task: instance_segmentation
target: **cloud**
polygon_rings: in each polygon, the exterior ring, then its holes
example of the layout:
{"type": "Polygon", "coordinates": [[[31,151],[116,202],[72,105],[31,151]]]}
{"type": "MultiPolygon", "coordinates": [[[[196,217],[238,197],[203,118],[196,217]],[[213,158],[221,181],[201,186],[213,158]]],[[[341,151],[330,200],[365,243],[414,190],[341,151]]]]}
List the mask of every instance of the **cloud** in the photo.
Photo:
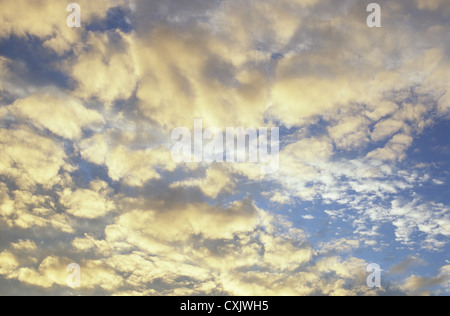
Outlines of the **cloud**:
{"type": "Polygon", "coordinates": [[[414,256],[410,256],[406,258],[406,259],[390,268],[389,273],[397,274],[401,274],[407,272],[410,268],[422,265],[424,265],[427,263],[422,259],[414,256]]]}
{"type": "Polygon", "coordinates": [[[423,240],[423,246],[428,249],[441,248],[447,243],[438,240],[440,236],[449,236],[450,232],[450,220],[447,209],[445,206],[434,203],[421,203],[417,201],[405,204],[397,200],[392,202],[391,216],[396,216],[396,218],[393,222],[393,224],[396,228],[396,238],[406,243],[411,243],[414,232],[418,231],[426,235],[428,237],[423,240]]]}
{"type": "Polygon", "coordinates": [[[399,131],[404,127],[404,123],[402,121],[398,121],[394,119],[388,119],[378,123],[374,128],[374,130],[371,136],[372,140],[377,142],[378,141],[384,140],[385,138],[395,134],[399,131]]]}
{"type": "MultiPolygon", "coordinates": [[[[68,277],[67,267],[71,262],[71,260],[67,258],[62,258],[53,256],[49,256],[42,261],[37,269],[27,267],[21,268],[9,275],[9,278],[16,278],[22,282],[48,289],[55,286],[66,286],[68,277]]],[[[89,260],[80,264],[81,270],[81,284],[85,289],[101,288],[108,291],[111,291],[118,288],[122,282],[122,278],[119,276],[114,274],[114,271],[107,265],[102,262],[94,260],[89,260]]]]}
{"type": "Polygon", "coordinates": [[[111,246],[104,240],[96,240],[91,236],[87,234],[82,238],[75,238],[72,243],[76,250],[80,252],[86,252],[91,250],[95,250],[97,252],[105,255],[111,252],[111,246]]]}
{"type": "Polygon", "coordinates": [[[34,94],[27,98],[18,100],[9,108],[11,113],[20,119],[29,120],[38,128],[42,129],[46,129],[59,136],[69,139],[79,139],[82,135],[83,129],[88,127],[92,128],[96,126],[100,127],[104,122],[103,118],[97,111],[86,109],[78,100],[69,98],[58,98],[49,94],[43,95],[34,94]]]}
{"type": "Polygon", "coordinates": [[[240,273],[232,278],[228,277],[224,277],[224,288],[228,290],[235,295],[254,295],[275,296],[282,295],[286,296],[313,295],[346,296],[368,294],[369,290],[364,283],[364,277],[363,262],[355,258],[344,260],[338,257],[330,257],[313,264],[305,270],[288,276],[281,274],[248,271],[240,273]]]}
{"type": "Polygon", "coordinates": [[[127,100],[133,95],[137,82],[136,70],[134,65],[132,52],[129,51],[130,43],[130,37],[116,30],[116,34],[88,33],[87,45],[85,51],[79,54],[77,58],[70,67],[70,74],[78,83],[77,89],[74,94],[84,99],[88,99],[95,98],[107,106],[111,106],[115,100],[127,100]]]}
{"type": "Polygon", "coordinates": [[[48,138],[33,133],[30,129],[22,126],[17,129],[12,133],[10,129],[0,129],[0,148],[3,154],[0,158],[0,174],[16,180],[17,184],[23,188],[32,187],[38,184],[51,188],[55,184],[63,182],[59,173],[62,169],[70,170],[71,168],[65,164],[66,155],[62,147],[57,143],[48,138]]]}
{"type": "Polygon", "coordinates": [[[206,172],[206,177],[198,179],[198,178],[189,179],[183,182],[176,182],[170,185],[171,188],[186,187],[199,187],[203,192],[207,196],[211,198],[216,199],[221,192],[233,193],[236,184],[234,180],[230,174],[225,170],[219,168],[215,169],[209,168],[206,172]]]}
{"type": "Polygon", "coordinates": [[[395,112],[399,109],[399,107],[396,103],[386,100],[385,101],[377,103],[370,104],[369,107],[365,113],[366,116],[373,121],[378,121],[383,118],[389,116],[395,112]]]}
{"type": "MultiPolygon", "coordinates": [[[[194,209],[188,209],[185,216],[181,215],[184,211],[173,211],[163,216],[154,217],[155,212],[133,212],[123,215],[118,222],[106,229],[108,244],[113,246],[124,241],[136,246],[141,250],[125,255],[114,255],[111,260],[115,268],[122,272],[130,273],[126,282],[135,286],[153,282],[157,279],[168,285],[176,286],[176,290],[162,292],[167,294],[184,295],[204,293],[211,281],[215,288],[222,288],[224,292],[233,295],[302,295],[309,294],[342,295],[354,295],[367,292],[364,281],[364,262],[355,258],[344,260],[338,257],[321,259],[313,261],[313,251],[308,245],[297,242],[305,237],[302,232],[279,219],[258,210],[260,221],[266,232],[255,230],[256,226],[247,224],[243,225],[235,219],[231,222],[219,220],[223,215],[216,215],[223,228],[216,226],[214,218],[197,205],[194,209]],[[208,225],[202,226],[193,218],[199,216],[209,218],[208,225]],[[160,221],[165,217],[170,218],[172,225],[167,227],[160,221]],[[180,283],[182,278],[188,278],[190,286],[186,287],[180,283]],[[162,246],[172,244],[178,245],[174,248],[162,246]],[[277,231],[280,237],[272,236],[277,231]],[[186,215],[193,219],[187,221],[186,215]],[[196,214],[195,209],[199,209],[200,213],[196,214]],[[149,258],[144,253],[152,254],[149,258]],[[360,286],[352,287],[359,282],[360,286]],[[302,288],[301,284],[309,284],[302,288]]],[[[249,205],[245,203],[237,203],[237,205],[249,205]]]]}
{"type": "Polygon", "coordinates": [[[410,276],[404,284],[402,284],[400,288],[404,291],[410,295],[430,296],[431,294],[430,288],[440,285],[444,282],[445,278],[441,276],[429,278],[416,276],[410,276]]]}
{"type": "Polygon", "coordinates": [[[445,12],[449,10],[450,10],[450,8],[446,2],[447,1],[441,0],[433,0],[429,1],[421,0],[416,0],[417,4],[419,9],[423,10],[434,11],[438,10],[442,10],[445,12]]]}
{"type": "Polygon", "coordinates": [[[289,191],[291,196],[296,196],[302,199],[307,200],[314,199],[314,196],[319,193],[314,185],[310,184],[317,181],[322,177],[329,177],[322,172],[321,165],[332,157],[334,150],[330,139],[326,137],[319,138],[305,138],[287,146],[280,151],[280,171],[274,176],[285,186],[287,191],[289,191]]]}
{"type": "Polygon", "coordinates": [[[276,203],[282,204],[284,205],[291,204],[293,203],[289,193],[287,192],[283,192],[278,191],[274,192],[267,192],[262,195],[265,196],[271,196],[270,201],[276,203]]]}
{"type": "MultiPolygon", "coordinates": [[[[36,228],[52,228],[58,232],[71,233],[75,232],[67,215],[63,214],[57,213],[55,209],[55,203],[50,196],[41,195],[35,192],[15,190],[12,195],[7,188],[6,190],[7,194],[4,195],[2,207],[0,211],[1,219],[10,229],[17,228],[25,229],[36,228]]],[[[6,187],[2,185],[4,189],[6,187]]]]}
{"type": "Polygon", "coordinates": [[[239,125],[248,126],[260,126],[267,101],[267,79],[264,72],[264,68],[258,66],[251,68],[239,68],[232,59],[233,55],[226,43],[219,41],[206,29],[198,25],[194,26],[190,25],[185,29],[196,33],[196,37],[188,36],[183,36],[175,29],[169,27],[161,26],[151,30],[148,37],[133,41],[132,49],[140,82],[137,94],[140,109],[145,116],[157,122],[162,126],[169,128],[192,125],[195,118],[203,118],[206,127],[215,126],[222,128],[239,125]],[[183,50],[182,56],[176,53],[183,50]]]}
{"type": "Polygon", "coordinates": [[[35,252],[37,249],[37,247],[34,241],[30,240],[21,240],[17,243],[12,244],[12,247],[16,250],[31,252],[35,252]]]}
{"type": "Polygon", "coordinates": [[[88,139],[84,139],[79,142],[79,150],[82,157],[88,161],[98,165],[106,165],[106,158],[110,150],[109,145],[105,139],[105,134],[97,134],[92,137],[88,139]]]}
{"type": "MultiPolygon", "coordinates": [[[[8,37],[11,33],[20,37],[32,36],[36,36],[45,40],[44,46],[54,49],[59,54],[63,54],[82,41],[81,32],[77,29],[72,29],[68,27],[66,21],[69,14],[66,10],[67,6],[70,2],[60,2],[56,4],[48,0],[37,1],[32,3],[22,0],[17,1],[13,4],[6,0],[2,0],[1,5],[3,9],[0,18],[0,24],[1,28],[0,37],[8,37]]],[[[82,22],[83,26],[87,25],[96,17],[101,18],[105,16],[108,9],[124,3],[125,2],[120,0],[108,1],[98,1],[94,2],[83,0],[76,1],[82,7],[82,22]]]]}
{"type": "Polygon", "coordinates": [[[108,196],[112,196],[112,191],[106,182],[96,180],[90,183],[90,189],[79,189],[74,192],[69,189],[65,189],[61,194],[60,204],[67,208],[67,213],[71,214],[77,217],[91,219],[98,218],[104,216],[115,209],[114,201],[108,196]]]}
{"type": "Polygon", "coordinates": [[[411,145],[414,139],[411,136],[403,134],[397,134],[390,140],[384,148],[380,148],[371,152],[366,156],[369,158],[381,160],[390,160],[394,161],[398,160],[402,160],[406,157],[405,152],[411,145]]]}
{"type": "Polygon", "coordinates": [[[16,268],[18,267],[19,263],[17,259],[14,255],[9,252],[3,251],[5,252],[0,253],[0,275],[7,275],[16,268]]]}
{"type": "MultiPolygon", "coordinates": [[[[258,223],[258,219],[256,209],[248,202],[236,202],[225,209],[215,208],[203,203],[185,206],[163,212],[159,212],[155,210],[137,210],[121,215],[117,220],[117,226],[111,226],[111,232],[116,231],[119,227],[124,234],[121,237],[133,244],[136,243],[148,251],[157,250],[169,250],[167,242],[174,242],[179,241],[194,235],[201,235],[205,238],[209,238],[218,239],[223,238],[228,239],[232,238],[234,233],[249,231],[253,230],[258,223]]],[[[114,240],[118,237],[113,234],[114,240]]]]}
{"type": "Polygon", "coordinates": [[[360,248],[360,241],[356,240],[350,240],[346,238],[336,240],[322,244],[320,252],[323,253],[343,253],[350,252],[354,249],[356,249],[360,248]]]}
{"type": "Polygon", "coordinates": [[[368,127],[369,123],[367,119],[363,117],[350,117],[340,121],[337,125],[329,128],[329,133],[335,142],[337,147],[345,149],[359,148],[368,143],[369,143],[369,129],[368,127]]]}
{"type": "Polygon", "coordinates": [[[145,150],[131,150],[123,146],[119,146],[107,153],[106,161],[106,165],[108,168],[108,173],[112,180],[117,181],[121,181],[130,186],[140,187],[148,181],[161,178],[160,177],[159,173],[154,169],[160,166],[168,170],[172,170],[175,168],[175,164],[172,160],[170,151],[164,148],[158,148],[154,150],[149,149],[145,150]]]}

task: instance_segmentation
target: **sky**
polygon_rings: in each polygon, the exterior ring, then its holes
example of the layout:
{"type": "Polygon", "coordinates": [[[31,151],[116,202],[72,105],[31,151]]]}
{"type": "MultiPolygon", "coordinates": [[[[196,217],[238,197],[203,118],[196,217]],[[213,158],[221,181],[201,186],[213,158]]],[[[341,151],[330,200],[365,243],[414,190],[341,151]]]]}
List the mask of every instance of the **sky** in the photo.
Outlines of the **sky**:
{"type": "Polygon", "coordinates": [[[77,0],[81,10],[81,28],[67,26],[67,1],[0,0],[0,295],[244,295],[248,296],[367,295],[449,295],[450,177],[450,2],[446,0],[381,0],[381,28],[367,26],[367,7],[373,0],[211,0],[77,0]],[[201,119],[204,127],[279,128],[279,169],[265,174],[258,163],[186,163],[173,160],[171,131],[182,126],[193,132],[195,119],[201,119]],[[367,285],[369,263],[381,266],[381,286],[372,288],[367,285]],[[68,264],[80,266],[81,287],[68,287],[68,264]]]}

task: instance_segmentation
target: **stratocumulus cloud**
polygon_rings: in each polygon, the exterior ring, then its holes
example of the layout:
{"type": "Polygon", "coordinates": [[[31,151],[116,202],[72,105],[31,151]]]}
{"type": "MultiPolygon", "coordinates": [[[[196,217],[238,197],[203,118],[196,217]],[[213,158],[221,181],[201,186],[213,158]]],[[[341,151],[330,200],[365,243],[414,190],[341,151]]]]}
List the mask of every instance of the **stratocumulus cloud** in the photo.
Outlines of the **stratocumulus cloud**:
{"type": "Polygon", "coordinates": [[[72,1],[0,1],[0,294],[233,295],[448,295],[450,218],[448,197],[450,145],[450,45],[449,31],[450,2],[442,0],[397,0],[381,3],[381,27],[367,27],[367,5],[373,1],[289,0],[210,1],[152,0],[77,1],[82,11],[80,27],[68,27],[66,6],[72,1]],[[224,131],[231,126],[277,127],[277,169],[269,173],[261,172],[261,166],[245,159],[235,162],[173,159],[172,131],[184,126],[190,128],[201,119],[202,127],[224,131]],[[366,267],[374,262],[384,270],[380,288],[368,288],[366,267]],[[67,287],[67,266],[73,262],[81,267],[81,288],[67,287]]]}

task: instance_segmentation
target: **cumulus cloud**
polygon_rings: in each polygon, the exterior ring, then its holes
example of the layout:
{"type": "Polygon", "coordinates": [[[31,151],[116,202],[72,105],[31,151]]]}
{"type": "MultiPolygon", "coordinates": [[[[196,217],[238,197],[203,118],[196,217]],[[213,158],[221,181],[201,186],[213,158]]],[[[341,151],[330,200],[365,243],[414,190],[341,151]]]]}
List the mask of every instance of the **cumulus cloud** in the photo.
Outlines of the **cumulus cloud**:
{"type": "MultiPolygon", "coordinates": [[[[71,2],[61,1],[56,4],[49,1],[37,1],[32,3],[21,0],[13,4],[6,0],[2,0],[1,3],[3,9],[0,19],[1,30],[0,37],[4,38],[12,35],[16,35],[21,37],[32,36],[36,36],[40,38],[45,38],[44,46],[54,49],[57,53],[62,54],[81,41],[81,33],[67,27],[66,21],[68,14],[66,10],[67,5],[71,2]]],[[[77,2],[82,8],[83,18],[83,24],[88,25],[90,21],[97,17],[105,17],[108,9],[124,3],[125,2],[120,0],[108,1],[97,1],[94,3],[85,0],[81,0],[77,2]]]]}
{"type": "Polygon", "coordinates": [[[433,293],[431,289],[443,284],[448,289],[449,266],[445,266],[440,269],[440,273],[433,277],[423,277],[414,275],[410,277],[402,284],[400,286],[401,289],[410,295],[414,295],[429,296],[433,293]]]}
{"type": "MultiPolygon", "coordinates": [[[[148,251],[152,251],[152,244],[161,249],[171,249],[164,243],[179,241],[193,235],[202,235],[206,238],[221,239],[219,238],[231,239],[234,233],[252,230],[258,223],[258,219],[255,207],[248,202],[235,202],[226,209],[218,209],[202,203],[203,204],[180,206],[173,210],[164,212],[148,210],[141,211],[137,210],[121,215],[118,219],[118,225],[122,230],[124,234],[121,238],[129,239],[145,247],[148,251]]],[[[114,238],[118,238],[115,233],[117,226],[111,226],[114,238]]]]}
{"type": "Polygon", "coordinates": [[[19,242],[12,244],[12,247],[17,250],[26,251],[32,252],[37,250],[37,247],[34,241],[30,240],[26,240],[26,241],[23,240],[19,240],[19,242]]]}
{"type": "Polygon", "coordinates": [[[70,169],[70,166],[66,166],[66,155],[61,145],[46,137],[33,133],[31,129],[25,127],[21,127],[12,133],[10,129],[0,129],[0,147],[3,153],[0,159],[0,174],[16,180],[17,184],[22,187],[31,187],[38,184],[48,187],[63,182],[58,172],[62,169],[70,169]]]}
{"type": "Polygon", "coordinates": [[[111,200],[111,190],[106,182],[100,181],[93,181],[90,185],[90,189],[79,189],[73,192],[69,189],[65,189],[61,194],[60,203],[67,208],[67,213],[71,214],[77,217],[92,219],[104,216],[111,211],[115,209],[114,201],[111,200]]]}
{"type": "Polygon", "coordinates": [[[233,193],[235,186],[235,181],[232,177],[226,170],[216,169],[209,168],[206,172],[206,176],[203,178],[197,178],[189,179],[183,182],[176,182],[171,184],[171,188],[184,187],[199,187],[203,192],[207,196],[214,199],[221,193],[224,191],[228,193],[233,193]]]}
{"type": "Polygon", "coordinates": [[[136,71],[133,62],[132,54],[129,50],[130,43],[131,38],[117,30],[117,34],[100,34],[90,32],[88,35],[86,51],[79,54],[78,58],[73,64],[71,71],[72,76],[78,83],[78,88],[75,95],[85,99],[95,98],[109,106],[116,100],[126,100],[132,96],[137,83],[136,71]],[[120,43],[115,39],[119,38],[120,43]]]}
{"type": "Polygon", "coordinates": [[[3,201],[2,208],[0,213],[2,222],[6,224],[9,229],[13,229],[50,228],[54,229],[58,232],[70,233],[75,232],[67,215],[56,212],[55,202],[50,196],[40,195],[35,192],[15,190],[12,195],[9,190],[5,190],[10,194],[7,194],[3,201]]]}
{"type": "Polygon", "coordinates": [[[87,109],[76,99],[64,98],[59,98],[49,95],[33,95],[25,99],[17,100],[9,109],[13,115],[24,118],[24,120],[30,120],[37,128],[46,129],[59,136],[69,139],[77,139],[81,137],[83,129],[87,127],[95,128],[95,125],[100,126],[104,121],[101,115],[95,111],[87,109]]]}
{"type": "Polygon", "coordinates": [[[0,253],[0,264],[1,262],[0,269],[0,275],[7,275],[11,273],[19,264],[18,260],[17,259],[14,255],[9,252],[3,251],[5,252],[0,253]]]}
{"type": "Polygon", "coordinates": [[[172,171],[175,167],[175,163],[171,160],[171,154],[169,150],[163,148],[159,148],[155,150],[130,150],[120,145],[108,153],[106,160],[106,164],[108,168],[111,179],[115,181],[123,180],[125,184],[139,187],[143,185],[148,181],[154,179],[158,179],[161,177],[155,168],[159,166],[172,171]]]}

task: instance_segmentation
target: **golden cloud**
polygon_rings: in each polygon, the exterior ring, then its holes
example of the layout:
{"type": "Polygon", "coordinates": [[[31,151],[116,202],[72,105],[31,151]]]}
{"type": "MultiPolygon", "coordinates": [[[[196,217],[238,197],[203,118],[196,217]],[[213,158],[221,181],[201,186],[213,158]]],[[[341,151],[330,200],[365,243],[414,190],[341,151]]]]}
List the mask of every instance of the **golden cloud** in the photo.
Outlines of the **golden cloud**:
{"type": "Polygon", "coordinates": [[[65,162],[66,156],[62,147],[50,139],[36,134],[26,127],[22,127],[12,132],[6,129],[0,129],[0,149],[3,153],[0,158],[0,174],[15,179],[20,187],[32,187],[39,184],[49,188],[56,183],[61,183],[62,180],[59,174],[60,169],[68,168],[65,162]]]}
{"type": "Polygon", "coordinates": [[[46,94],[43,95],[35,94],[27,98],[16,101],[9,109],[12,114],[22,119],[29,120],[38,128],[43,129],[47,129],[59,136],[69,139],[79,139],[82,135],[83,128],[88,127],[100,126],[105,123],[103,117],[96,111],[87,109],[77,100],[69,98],[58,98],[54,96],[46,94]]]}
{"type": "Polygon", "coordinates": [[[71,214],[77,217],[91,219],[102,217],[115,209],[114,201],[109,198],[112,192],[107,183],[103,181],[96,180],[90,183],[90,189],[79,189],[73,192],[71,189],[65,189],[61,194],[60,203],[68,209],[67,213],[71,214]]]}
{"type": "MultiPolygon", "coordinates": [[[[36,36],[42,39],[45,39],[44,46],[52,49],[60,55],[82,42],[81,37],[82,32],[78,29],[72,29],[68,27],[66,21],[69,14],[66,10],[67,6],[70,2],[60,1],[56,3],[50,0],[39,0],[31,2],[24,0],[20,0],[13,2],[5,0],[1,0],[0,5],[2,8],[0,15],[0,38],[8,37],[12,34],[22,37],[31,36],[36,36]]],[[[106,1],[102,0],[93,2],[86,0],[78,0],[77,3],[82,7],[82,24],[87,26],[93,18],[97,17],[101,18],[106,16],[108,9],[125,3],[121,0],[106,1]]]]}
{"type": "Polygon", "coordinates": [[[223,192],[232,193],[235,187],[235,181],[232,176],[229,172],[223,168],[216,167],[207,169],[205,178],[195,178],[180,182],[176,182],[170,185],[170,188],[187,187],[199,187],[203,192],[207,196],[211,198],[216,199],[219,194],[223,192]]]}

